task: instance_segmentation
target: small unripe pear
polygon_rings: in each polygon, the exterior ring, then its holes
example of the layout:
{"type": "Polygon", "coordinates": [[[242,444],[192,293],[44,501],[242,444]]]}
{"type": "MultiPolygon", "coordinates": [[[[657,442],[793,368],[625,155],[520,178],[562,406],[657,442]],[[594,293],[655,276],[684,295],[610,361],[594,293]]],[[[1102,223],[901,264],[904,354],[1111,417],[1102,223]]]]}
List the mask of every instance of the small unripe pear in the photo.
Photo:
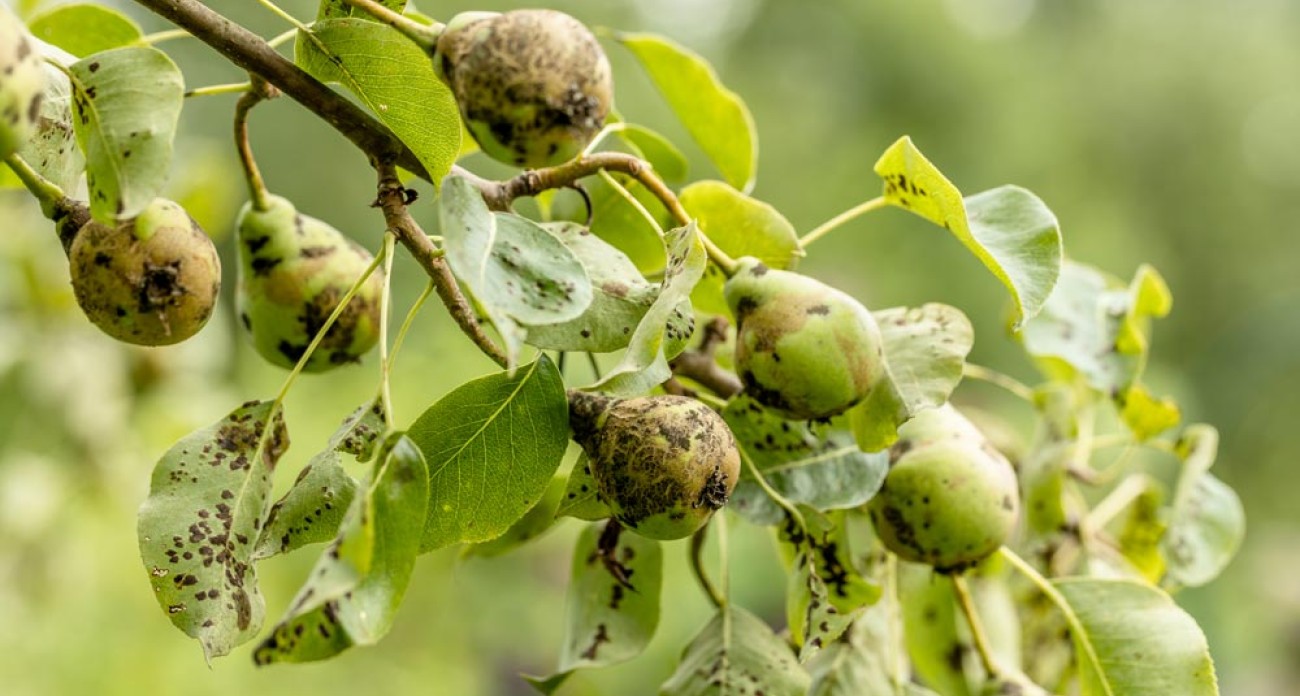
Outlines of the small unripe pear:
{"type": "MultiPolygon", "coordinates": [[[[252,337],[255,349],[268,362],[292,369],[347,292],[374,260],[370,253],[323,221],[299,213],[288,199],[269,195],[267,210],[257,210],[250,202],[240,213],[237,225],[240,262],[237,301],[241,322],[252,337]]],[[[304,371],[321,372],[343,364],[357,362],[378,340],[382,273],[374,273],[357,291],[305,365],[304,371]]]]}
{"type": "Polygon", "coordinates": [[[882,339],[878,325],[869,311],[848,295],[811,278],[793,272],[771,269],[755,258],[741,258],[736,273],[727,281],[723,292],[737,322],[735,365],[748,393],[765,406],[790,419],[820,419],[840,414],[865,398],[878,383],[884,372],[882,339]]]}
{"type": "Polygon", "coordinates": [[[33,135],[39,119],[44,93],[45,74],[41,58],[32,39],[19,19],[6,7],[0,7],[0,158],[8,157],[33,135]]]}
{"type": "Polygon", "coordinates": [[[157,198],[134,219],[112,227],[92,220],[79,229],[69,249],[70,270],[74,295],[87,317],[110,337],[129,343],[151,346],[179,343],[198,332],[211,316],[217,300],[221,277],[219,256],[210,239],[178,203],[157,198]]]}
{"type": "Polygon", "coordinates": [[[657,396],[615,400],[601,395],[570,392],[570,419],[576,441],[586,450],[600,497],[609,505],[617,521],[644,537],[663,540],[685,538],[703,526],[716,510],[725,505],[738,480],[740,460],[735,440],[725,422],[717,413],[697,400],[675,396],[657,396]]]}
{"type": "Polygon", "coordinates": [[[1014,528],[1019,506],[1017,479],[1009,462],[989,446],[981,446],[959,439],[939,440],[905,452],[894,461],[878,493],[867,505],[879,538],[887,548],[905,560],[928,564],[941,571],[954,572],[967,568],[990,555],[1003,544],[1014,528]]]}
{"type": "Polygon", "coordinates": [[[596,39],[583,24],[567,14],[551,10],[516,10],[501,14],[475,13],[454,17],[440,36],[434,58],[435,70],[454,93],[467,128],[485,153],[502,162],[530,169],[560,164],[577,156],[603,126],[613,100],[610,64],[596,39]]]}

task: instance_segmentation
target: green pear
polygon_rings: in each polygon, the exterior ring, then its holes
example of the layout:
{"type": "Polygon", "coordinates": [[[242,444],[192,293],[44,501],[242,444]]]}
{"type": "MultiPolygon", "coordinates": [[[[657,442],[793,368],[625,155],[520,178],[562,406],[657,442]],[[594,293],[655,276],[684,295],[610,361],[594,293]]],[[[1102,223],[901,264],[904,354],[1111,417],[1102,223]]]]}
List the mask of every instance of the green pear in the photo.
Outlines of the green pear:
{"type": "Polygon", "coordinates": [[[959,434],[907,449],[893,461],[880,489],[867,505],[879,538],[885,546],[904,560],[929,564],[939,571],[956,572],[974,565],[1000,548],[1014,529],[1019,507],[1018,483],[1010,463],[991,446],[976,444],[959,434]]]}
{"type": "Polygon", "coordinates": [[[613,100],[610,64],[596,39],[583,24],[567,14],[551,10],[517,10],[499,14],[477,12],[455,16],[439,37],[434,58],[435,71],[452,90],[467,128],[485,153],[499,161],[529,169],[559,164],[577,156],[603,127],[613,100]]]}
{"type": "Polygon", "coordinates": [[[737,323],[735,365],[748,393],[771,410],[791,419],[819,419],[838,415],[866,398],[884,374],[883,344],[879,327],[870,312],[850,296],[809,277],[792,272],[771,269],[755,258],[740,258],[737,270],[724,287],[724,295],[737,323]]]}
{"type": "Polygon", "coordinates": [[[660,396],[620,399],[570,391],[570,419],[575,439],[587,453],[600,497],[609,505],[617,521],[642,536],[662,540],[685,538],[699,529],[727,502],[739,477],[740,459],[735,439],[721,416],[697,400],[675,396],[660,396]]]}
{"type": "Polygon", "coordinates": [[[42,59],[35,44],[21,21],[6,7],[0,6],[0,158],[8,157],[33,136],[39,120],[44,93],[45,76],[42,59]]]}
{"type": "MultiPolygon", "coordinates": [[[[241,322],[251,335],[255,349],[267,362],[292,369],[343,297],[374,260],[370,253],[326,223],[298,212],[289,200],[269,195],[267,209],[259,211],[252,203],[245,205],[238,218],[237,231],[240,258],[237,303],[241,322]]],[[[358,360],[378,342],[383,274],[375,272],[355,294],[304,366],[304,371],[319,372],[358,360]]]]}
{"type": "Polygon", "coordinates": [[[69,248],[70,271],[75,299],[91,322],[113,338],[132,344],[154,346],[178,343],[197,333],[211,316],[217,300],[221,276],[219,256],[211,240],[178,203],[159,198],[151,202],[135,219],[113,226],[90,220],[78,230],[69,248]]]}

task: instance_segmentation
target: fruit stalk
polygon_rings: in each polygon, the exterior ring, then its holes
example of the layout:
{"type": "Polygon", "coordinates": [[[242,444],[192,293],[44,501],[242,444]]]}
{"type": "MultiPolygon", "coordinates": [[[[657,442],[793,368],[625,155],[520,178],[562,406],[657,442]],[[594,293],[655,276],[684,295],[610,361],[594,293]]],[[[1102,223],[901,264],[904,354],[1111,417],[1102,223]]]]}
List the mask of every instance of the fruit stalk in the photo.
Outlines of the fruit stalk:
{"type": "Polygon", "coordinates": [[[274,96],[273,88],[256,76],[251,76],[251,86],[236,103],[234,119],[234,136],[241,163],[243,167],[253,208],[258,211],[266,211],[269,207],[268,192],[251,149],[247,122],[250,110],[263,100],[274,96]]]}
{"type": "Polygon", "coordinates": [[[436,47],[437,40],[442,31],[444,25],[437,23],[430,25],[421,24],[373,0],[344,0],[349,6],[362,10],[367,13],[375,20],[396,30],[418,45],[427,53],[432,54],[436,47]]]}
{"type": "Polygon", "coordinates": [[[959,605],[966,618],[976,650],[989,680],[999,679],[1000,672],[993,658],[993,653],[986,633],[977,612],[965,577],[960,574],[953,574],[951,578],[959,605]]]}

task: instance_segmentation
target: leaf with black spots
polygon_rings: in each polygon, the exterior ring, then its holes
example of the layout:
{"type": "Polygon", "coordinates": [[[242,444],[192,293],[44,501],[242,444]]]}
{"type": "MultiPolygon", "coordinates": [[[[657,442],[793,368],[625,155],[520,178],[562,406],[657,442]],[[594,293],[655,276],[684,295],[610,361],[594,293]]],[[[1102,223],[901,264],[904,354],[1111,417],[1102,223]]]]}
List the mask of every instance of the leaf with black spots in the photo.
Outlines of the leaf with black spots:
{"type": "Polygon", "coordinates": [[[760,619],[744,609],[728,604],[717,613],[684,651],[676,671],[660,689],[660,696],[733,696],[762,693],[766,696],[803,696],[809,689],[811,677],[799,664],[788,646],[760,619]]]}
{"type": "Polygon", "coordinates": [[[207,659],[228,654],[232,648],[252,638],[261,627],[265,611],[253,564],[254,546],[269,503],[274,467],[288,446],[288,437],[278,405],[273,402],[249,402],[214,424],[184,438],[163,455],[153,471],[149,496],[138,512],[138,538],[143,561],[157,601],[175,626],[201,642],[207,659]]]}

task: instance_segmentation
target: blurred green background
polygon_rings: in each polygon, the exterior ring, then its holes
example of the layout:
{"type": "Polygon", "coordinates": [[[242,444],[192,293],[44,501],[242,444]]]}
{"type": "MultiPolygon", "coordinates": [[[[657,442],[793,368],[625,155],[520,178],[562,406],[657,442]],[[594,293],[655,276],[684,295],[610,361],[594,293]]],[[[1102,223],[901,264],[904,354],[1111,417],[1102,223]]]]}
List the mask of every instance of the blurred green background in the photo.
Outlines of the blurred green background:
{"type": "MultiPolygon", "coordinates": [[[[1250,527],[1243,552],[1217,584],[1178,596],[1206,629],[1226,695],[1295,694],[1300,676],[1300,526],[1294,463],[1300,459],[1300,273],[1300,4],[1283,0],[607,0],[550,3],[592,24],[664,32],[704,54],[752,108],[761,138],[758,196],[778,206],[802,232],[880,190],[870,166],[886,146],[905,133],[967,193],[1014,182],[1037,192],[1060,217],[1068,254],[1127,278],[1145,260],[1163,272],[1175,295],[1175,312],[1156,326],[1150,384],[1181,399],[1187,420],[1213,422],[1224,435],[1217,473],[1243,495],[1250,527]]],[[[326,664],[254,669],[248,646],[207,668],[198,647],[173,629],[155,606],[136,551],[134,516],[155,459],[176,439],[248,399],[274,394],[284,374],[259,362],[234,327],[231,223],[244,195],[229,134],[233,96],[187,103],[171,189],[221,245],[227,272],[223,310],[197,338],[180,347],[146,351],[119,347],[88,324],[74,306],[62,253],[35,203],[19,192],[0,192],[0,694],[142,694],[178,687],[191,694],[259,693],[527,694],[518,672],[548,672],[559,648],[573,521],[511,557],[462,561],[451,551],[423,557],[393,633],[379,647],[354,650],[326,664]]],[[[977,325],[975,360],[1032,381],[1032,367],[1002,330],[1006,293],[961,247],[906,212],[884,211],[859,220],[812,248],[801,268],[879,308],[936,300],[961,306],[977,325]]],[[[382,231],[366,161],[342,139],[285,98],[256,110],[253,140],[270,188],[374,248],[382,231]]],[[[707,606],[685,571],[685,544],[670,545],[664,620],[648,654],[630,664],[575,677],[565,694],[649,694],[672,671],[679,649],[708,617],[707,606]]],[[[422,313],[396,370],[396,410],[403,424],[466,378],[492,370],[434,304],[422,313]]],[[[281,473],[285,485],[344,415],[374,393],[374,359],[362,366],[301,380],[286,405],[294,446],[281,473]]],[[[734,588],[739,601],[778,623],[784,579],[765,533],[733,523],[734,588]]],[[[685,135],[625,52],[610,45],[620,112],[688,145],[685,135]]],[[[270,618],[280,615],[317,553],[307,550],[260,566],[270,618]]],[[[192,86],[241,80],[243,76],[195,40],[165,43],[192,86]]],[[[215,0],[209,4],[269,38],[287,26],[251,0],[215,0]]],[[[516,3],[421,0],[420,9],[443,20],[464,9],[510,9],[516,3]]],[[[419,269],[402,256],[395,280],[400,309],[424,286],[419,269]]],[[[961,392],[1023,418],[1023,407],[965,386],[961,392]]],[[[417,216],[433,228],[432,190],[425,184],[417,216]]],[[[286,0],[282,6],[304,19],[314,15],[314,1],[286,0]]],[[[699,151],[688,146],[696,177],[712,176],[699,151]]],[[[127,7],[149,31],[167,28],[152,15],[127,7]]]]}

